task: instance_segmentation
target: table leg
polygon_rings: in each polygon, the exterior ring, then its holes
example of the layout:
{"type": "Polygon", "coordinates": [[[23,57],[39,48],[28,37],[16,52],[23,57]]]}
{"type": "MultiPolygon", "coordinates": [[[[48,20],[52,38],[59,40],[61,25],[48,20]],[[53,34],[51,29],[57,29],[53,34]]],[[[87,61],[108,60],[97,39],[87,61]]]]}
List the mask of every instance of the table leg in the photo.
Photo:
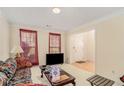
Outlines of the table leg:
{"type": "Polygon", "coordinates": [[[91,81],[91,86],[95,86],[94,85],[91,81]]]}
{"type": "Polygon", "coordinates": [[[76,86],[76,82],[74,81],[72,82],[73,86],[76,86]]]}
{"type": "Polygon", "coordinates": [[[41,71],[41,78],[43,78],[43,71],[41,71]]]}

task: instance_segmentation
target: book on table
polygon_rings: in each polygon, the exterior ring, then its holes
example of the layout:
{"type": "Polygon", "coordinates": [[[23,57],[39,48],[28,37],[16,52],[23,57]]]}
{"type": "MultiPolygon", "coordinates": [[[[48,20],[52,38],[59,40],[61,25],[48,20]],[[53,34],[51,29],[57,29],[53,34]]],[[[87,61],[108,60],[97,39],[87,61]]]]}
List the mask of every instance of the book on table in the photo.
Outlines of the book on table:
{"type": "Polygon", "coordinates": [[[60,75],[58,80],[53,81],[53,83],[58,83],[64,80],[66,80],[70,77],[66,75],[60,75]]]}

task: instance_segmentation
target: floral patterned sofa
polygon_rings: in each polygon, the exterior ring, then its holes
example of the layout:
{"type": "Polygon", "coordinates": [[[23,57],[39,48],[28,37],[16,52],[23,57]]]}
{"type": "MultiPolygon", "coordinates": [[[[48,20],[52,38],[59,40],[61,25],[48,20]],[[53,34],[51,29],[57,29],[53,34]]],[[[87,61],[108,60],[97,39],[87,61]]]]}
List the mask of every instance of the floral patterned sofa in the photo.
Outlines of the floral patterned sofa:
{"type": "Polygon", "coordinates": [[[4,61],[0,61],[0,85],[7,86],[14,86],[20,84],[28,84],[32,83],[31,76],[31,72],[30,67],[23,68],[21,69],[17,69],[17,64],[16,60],[12,58],[8,58],[7,60],[3,62],[4,61]]]}

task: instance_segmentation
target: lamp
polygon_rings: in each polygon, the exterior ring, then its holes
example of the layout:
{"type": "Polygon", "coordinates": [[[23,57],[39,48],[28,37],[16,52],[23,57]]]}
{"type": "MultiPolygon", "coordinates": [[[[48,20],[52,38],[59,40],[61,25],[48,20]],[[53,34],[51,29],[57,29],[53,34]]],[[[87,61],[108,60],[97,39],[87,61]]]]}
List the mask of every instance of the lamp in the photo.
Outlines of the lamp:
{"type": "Polygon", "coordinates": [[[52,9],[53,13],[58,14],[62,11],[58,8],[54,8],[52,9]]]}
{"type": "Polygon", "coordinates": [[[20,53],[24,53],[23,48],[22,50],[21,46],[14,46],[10,53],[14,54],[15,55],[17,56],[15,57],[20,57],[20,53]]]}

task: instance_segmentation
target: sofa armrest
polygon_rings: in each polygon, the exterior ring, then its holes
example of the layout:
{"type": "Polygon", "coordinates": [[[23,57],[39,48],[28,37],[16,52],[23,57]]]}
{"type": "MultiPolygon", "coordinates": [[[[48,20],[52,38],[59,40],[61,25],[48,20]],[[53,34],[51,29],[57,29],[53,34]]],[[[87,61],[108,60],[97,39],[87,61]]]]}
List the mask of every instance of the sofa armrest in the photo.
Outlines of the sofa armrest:
{"type": "Polygon", "coordinates": [[[3,79],[0,78],[0,86],[3,86],[3,79]]]}
{"type": "Polygon", "coordinates": [[[16,84],[16,86],[46,86],[48,85],[42,84],[30,83],[26,83],[28,84],[16,84]]]}
{"type": "Polygon", "coordinates": [[[8,78],[7,77],[3,72],[0,72],[0,86],[5,86],[7,83],[8,78]]]}

